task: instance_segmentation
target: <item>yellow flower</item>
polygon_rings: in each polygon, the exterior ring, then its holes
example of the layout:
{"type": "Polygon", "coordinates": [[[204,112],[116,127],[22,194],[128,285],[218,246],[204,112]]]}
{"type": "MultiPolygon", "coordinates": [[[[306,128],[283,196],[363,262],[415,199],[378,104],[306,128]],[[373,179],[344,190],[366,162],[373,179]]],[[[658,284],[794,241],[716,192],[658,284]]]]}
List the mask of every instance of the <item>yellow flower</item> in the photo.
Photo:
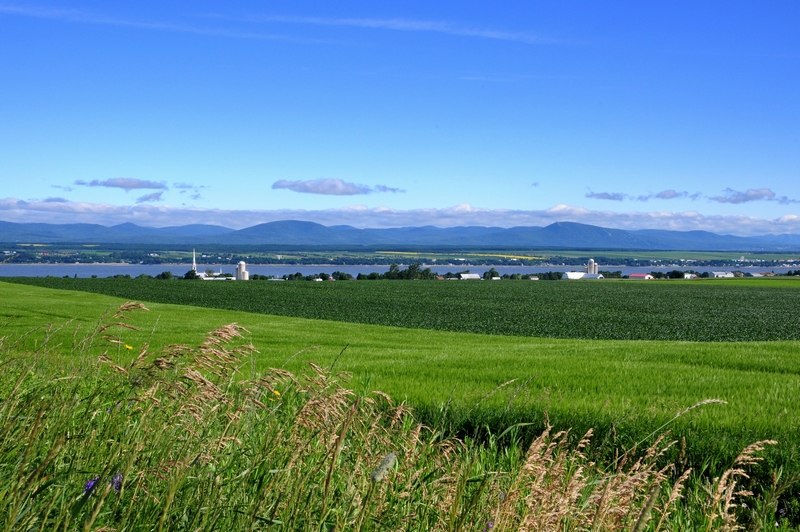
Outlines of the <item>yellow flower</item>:
{"type": "Polygon", "coordinates": [[[133,346],[129,345],[130,344],[126,344],[125,343],[124,348],[128,350],[133,350],[133,346]]]}
{"type": "Polygon", "coordinates": [[[277,390],[272,390],[272,392],[276,397],[280,397],[281,395],[279,391],[277,390]]]}

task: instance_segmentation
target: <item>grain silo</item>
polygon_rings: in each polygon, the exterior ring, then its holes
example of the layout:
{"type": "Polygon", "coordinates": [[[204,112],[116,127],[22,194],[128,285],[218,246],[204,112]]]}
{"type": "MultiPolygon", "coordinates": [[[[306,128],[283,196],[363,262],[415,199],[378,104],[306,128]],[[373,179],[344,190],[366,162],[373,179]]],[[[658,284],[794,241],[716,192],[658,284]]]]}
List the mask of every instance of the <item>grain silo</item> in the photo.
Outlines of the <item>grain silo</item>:
{"type": "Polygon", "coordinates": [[[249,273],[246,269],[246,264],[244,261],[240,261],[237,266],[236,270],[235,279],[238,280],[245,280],[243,281],[249,280],[249,273]]]}

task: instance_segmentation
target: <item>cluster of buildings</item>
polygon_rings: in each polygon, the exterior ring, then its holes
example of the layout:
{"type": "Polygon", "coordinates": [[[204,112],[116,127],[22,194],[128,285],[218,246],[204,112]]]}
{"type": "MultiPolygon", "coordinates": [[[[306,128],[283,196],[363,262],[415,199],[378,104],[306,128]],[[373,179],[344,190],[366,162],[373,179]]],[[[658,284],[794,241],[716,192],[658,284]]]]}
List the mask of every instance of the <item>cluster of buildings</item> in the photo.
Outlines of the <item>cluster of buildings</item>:
{"type": "Polygon", "coordinates": [[[215,274],[204,272],[197,272],[196,255],[195,250],[193,250],[192,263],[192,271],[194,271],[197,278],[204,280],[230,280],[245,281],[249,280],[249,273],[246,268],[246,264],[244,261],[240,261],[237,265],[234,276],[232,277],[221,272],[219,274],[215,274]]]}
{"type": "Polygon", "coordinates": [[[599,264],[590,257],[583,271],[566,271],[562,276],[562,280],[596,279],[604,279],[603,275],[599,273],[599,264]]]}

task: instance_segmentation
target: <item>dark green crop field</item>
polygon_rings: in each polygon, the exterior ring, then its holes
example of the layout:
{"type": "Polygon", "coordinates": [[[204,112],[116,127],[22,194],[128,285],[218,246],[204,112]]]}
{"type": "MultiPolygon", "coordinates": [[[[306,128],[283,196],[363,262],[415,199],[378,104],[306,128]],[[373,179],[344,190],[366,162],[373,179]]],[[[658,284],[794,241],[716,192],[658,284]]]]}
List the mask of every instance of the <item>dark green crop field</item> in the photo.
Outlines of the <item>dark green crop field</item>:
{"type": "Polygon", "coordinates": [[[46,287],[93,292],[130,299],[335,321],[513,336],[623,340],[662,340],[702,342],[800,340],[800,279],[742,279],[695,281],[625,281],[573,282],[539,281],[463,282],[404,281],[292,282],[210,282],[177,280],[121,279],[18,278],[6,280],[46,287]]]}

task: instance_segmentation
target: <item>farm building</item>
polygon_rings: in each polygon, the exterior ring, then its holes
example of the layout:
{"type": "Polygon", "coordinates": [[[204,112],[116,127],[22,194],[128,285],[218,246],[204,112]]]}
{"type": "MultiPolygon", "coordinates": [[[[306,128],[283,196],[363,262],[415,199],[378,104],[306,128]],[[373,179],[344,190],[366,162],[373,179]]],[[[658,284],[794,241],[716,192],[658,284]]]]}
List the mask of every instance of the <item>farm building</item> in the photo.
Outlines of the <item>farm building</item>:
{"type": "Polygon", "coordinates": [[[735,276],[733,272],[723,271],[715,271],[710,273],[709,277],[714,278],[734,278],[735,276]]]}
{"type": "Polygon", "coordinates": [[[562,280],[592,280],[603,279],[603,275],[598,273],[590,273],[574,271],[567,271],[562,274],[562,280]]]}
{"type": "Polygon", "coordinates": [[[249,280],[249,273],[246,269],[246,264],[244,261],[240,261],[237,266],[236,270],[235,279],[238,280],[249,280]]]}
{"type": "Polygon", "coordinates": [[[196,252],[193,248],[192,255],[192,271],[194,271],[197,278],[206,281],[229,280],[249,280],[249,273],[246,269],[246,263],[242,261],[239,262],[237,266],[235,275],[225,274],[222,273],[221,268],[219,273],[215,273],[211,271],[203,272],[197,272],[196,252]]]}
{"type": "Polygon", "coordinates": [[[642,280],[651,280],[655,278],[650,274],[646,273],[645,273],[633,273],[628,276],[629,279],[642,280]]]}
{"type": "Polygon", "coordinates": [[[459,273],[459,279],[462,280],[481,280],[481,276],[479,274],[475,273],[459,273]]]}

